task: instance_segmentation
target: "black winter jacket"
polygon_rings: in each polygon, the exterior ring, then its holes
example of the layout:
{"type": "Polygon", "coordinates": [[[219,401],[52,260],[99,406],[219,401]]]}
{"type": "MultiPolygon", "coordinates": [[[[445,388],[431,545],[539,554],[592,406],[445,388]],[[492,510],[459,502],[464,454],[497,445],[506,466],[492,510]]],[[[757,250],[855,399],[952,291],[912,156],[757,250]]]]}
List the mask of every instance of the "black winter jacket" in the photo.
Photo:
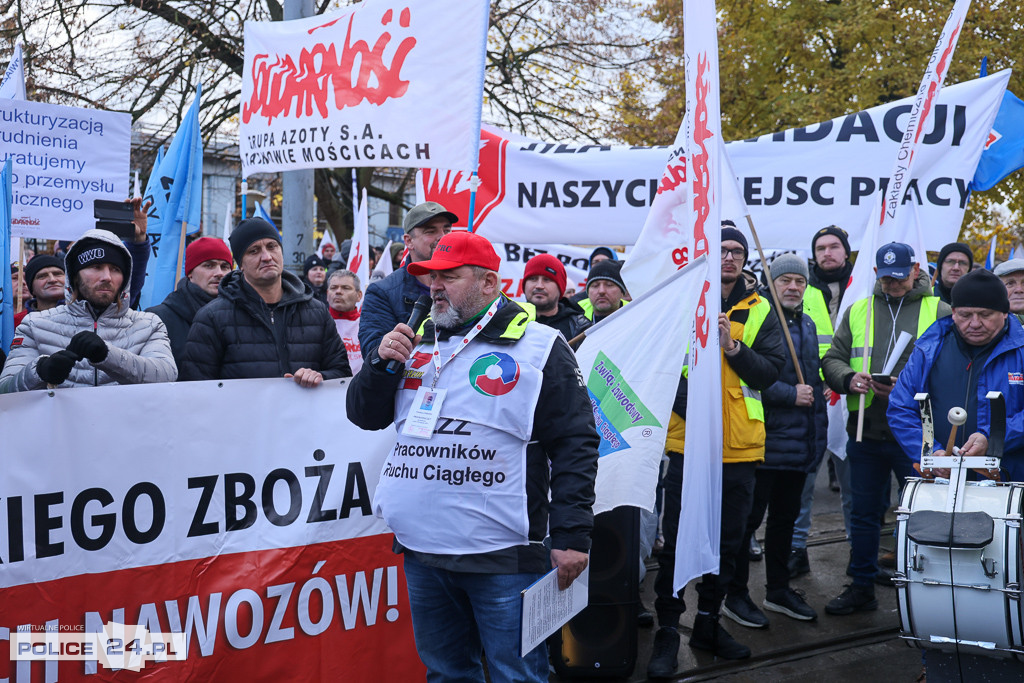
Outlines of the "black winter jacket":
{"type": "MultiPolygon", "coordinates": [[[[548,572],[551,568],[548,549],[540,543],[550,530],[552,548],[588,551],[593,523],[594,486],[599,442],[589,398],[574,356],[566,343],[560,339],[555,341],[543,371],[542,389],[534,414],[533,432],[526,452],[527,464],[526,478],[530,544],[474,555],[456,556],[416,553],[416,557],[427,564],[455,571],[490,573],[548,572]]],[[[362,429],[380,430],[389,427],[394,420],[395,395],[403,373],[389,374],[376,364],[381,363],[375,345],[368,355],[368,362],[351,382],[346,403],[348,418],[362,429]]],[[[518,304],[507,299],[478,337],[491,343],[513,345],[517,339],[500,336],[513,324],[530,324],[516,319],[524,311],[518,304]]],[[[436,329],[429,319],[424,326],[423,342],[432,343],[436,329]]],[[[396,551],[412,552],[400,547],[396,541],[396,551]]],[[[450,333],[442,331],[442,340],[450,333]]]]}
{"type": "Polygon", "coordinates": [[[403,267],[395,271],[382,280],[370,283],[366,290],[360,315],[359,338],[360,345],[364,358],[368,359],[371,350],[377,349],[382,338],[400,322],[404,323],[408,321],[415,303],[420,296],[429,293],[429,289],[423,285],[403,267]]]}
{"type": "Polygon", "coordinates": [[[564,336],[567,341],[572,339],[593,324],[587,319],[583,310],[579,305],[564,297],[558,301],[558,309],[554,315],[542,317],[538,315],[537,322],[556,329],[564,336]]]}
{"type": "Polygon", "coordinates": [[[788,345],[783,344],[785,362],[780,371],[779,380],[762,392],[765,411],[766,447],[763,468],[814,472],[824,454],[827,443],[827,415],[821,376],[816,326],[808,315],[785,310],[787,322],[800,362],[804,382],[813,388],[814,401],[811,407],[795,406],[797,377],[788,345]]]}
{"type": "Polygon", "coordinates": [[[186,278],[182,278],[178,283],[175,290],[168,295],[163,302],[145,310],[159,316],[166,326],[175,362],[180,368],[183,364],[186,344],[190,328],[197,312],[214,298],[186,278]]]}
{"type": "Polygon", "coordinates": [[[347,355],[336,327],[325,305],[314,299],[311,290],[303,285],[299,277],[287,271],[282,274],[283,297],[272,309],[244,279],[241,271],[230,272],[221,282],[219,296],[197,313],[189,332],[182,369],[182,379],[191,380],[281,377],[304,367],[317,371],[326,379],[351,376],[347,355]]]}

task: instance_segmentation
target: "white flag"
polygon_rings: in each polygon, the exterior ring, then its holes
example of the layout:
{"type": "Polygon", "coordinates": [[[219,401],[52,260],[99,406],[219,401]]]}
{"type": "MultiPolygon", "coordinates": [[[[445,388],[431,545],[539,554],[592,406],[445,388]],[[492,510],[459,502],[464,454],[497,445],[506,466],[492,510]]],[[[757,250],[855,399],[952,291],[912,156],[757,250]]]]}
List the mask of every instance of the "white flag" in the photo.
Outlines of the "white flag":
{"type": "Polygon", "coordinates": [[[234,202],[232,199],[226,206],[223,227],[223,231],[222,238],[230,250],[230,244],[229,240],[233,225],[234,202]]]}
{"type": "Polygon", "coordinates": [[[348,262],[346,268],[358,277],[361,289],[364,293],[369,283],[369,264],[368,253],[369,245],[368,222],[368,206],[366,189],[364,187],[355,218],[354,227],[348,262]]]}
{"type": "Polygon", "coordinates": [[[692,322],[688,372],[689,396],[686,421],[692,428],[686,430],[682,500],[677,541],[674,587],[681,591],[692,578],[719,569],[723,424],[722,419],[722,364],[717,321],[721,307],[720,224],[723,142],[721,135],[717,33],[714,2],[687,0],[684,4],[684,44],[686,52],[686,120],[687,172],[691,191],[686,224],[693,248],[691,259],[707,254],[704,279],[696,312],[689,318],[692,322]]]}
{"type": "Polygon", "coordinates": [[[577,359],[584,376],[601,440],[596,487],[595,514],[623,505],[640,507],[653,512],[659,470],[674,399],[681,374],[690,325],[704,281],[704,258],[671,275],[669,279],[586,331],[586,338],[577,352],[577,359]],[[664,315],[669,309],[674,315],[664,315]]]}
{"type": "MultiPolygon", "coordinates": [[[[906,210],[902,201],[912,177],[912,164],[922,133],[926,131],[935,101],[941,89],[949,67],[969,5],[971,0],[957,0],[945,24],[930,59],[913,104],[901,144],[897,151],[896,157],[879,212],[868,219],[861,244],[860,255],[855,264],[837,314],[837,325],[851,304],[872,294],[876,279],[874,271],[875,253],[880,245],[893,241],[899,241],[913,245],[919,262],[927,268],[927,254],[921,250],[916,211],[906,210]]],[[[828,449],[845,459],[846,431],[839,426],[845,426],[848,416],[846,401],[834,396],[828,410],[829,430],[828,449]]]]}
{"type": "Polygon", "coordinates": [[[371,280],[374,281],[385,278],[394,271],[393,262],[391,256],[391,249],[394,241],[389,240],[383,251],[381,256],[375,268],[371,274],[371,280]]]}
{"type": "Polygon", "coordinates": [[[27,100],[25,85],[24,64],[22,44],[18,43],[15,47],[14,52],[6,70],[0,83],[0,99],[8,99],[27,100]]]}

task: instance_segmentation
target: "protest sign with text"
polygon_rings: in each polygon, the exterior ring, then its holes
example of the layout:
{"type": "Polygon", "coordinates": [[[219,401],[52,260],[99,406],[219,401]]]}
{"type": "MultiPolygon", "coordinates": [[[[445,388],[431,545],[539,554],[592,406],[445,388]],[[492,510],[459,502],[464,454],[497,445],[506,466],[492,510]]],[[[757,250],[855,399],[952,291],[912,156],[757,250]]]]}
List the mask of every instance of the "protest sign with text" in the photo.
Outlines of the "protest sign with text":
{"type": "Polygon", "coordinates": [[[473,170],[476,165],[489,4],[486,0],[368,0],[329,14],[283,22],[246,22],[240,117],[240,150],[244,174],[311,168],[376,166],[445,168],[473,170]]]}
{"type": "Polygon", "coordinates": [[[60,106],[29,101],[0,99],[0,161],[9,158],[13,161],[13,194],[12,223],[13,235],[17,237],[75,240],[94,225],[93,204],[94,199],[123,200],[128,198],[131,115],[124,113],[60,106]]]}
{"type": "MultiPolygon", "coordinates": [[[[643,148],[519,140],[511,134],[488,127],[482,132],[475,230],[495,242],[631,245],[636,242],[672,152],[669,147],[643,148]]],[[[869,216],[875,214],[911,113],[912,97],[831,120],[726,144],[744,196],[765,249],[807,249],[815,230],[834,223],[848,230],[854,250],[869,216]]],[[[936,249],[956,238],[960,228],[972,178],[994,113],[998,110],[1010,72],[1006,71],[944,88],[936,97],[932,121],[922,134],[915,161],[915,177],[906,189],[904,201],[915,206],[928,229],[928,248],[936,249]]],[[[420,173],[419,191],[424,199],[438,201],[466,221],[469,202],[469,178],[442,172],[420,173]]],[[[742,224],[743,215],[732,216],[724,205],[723,216],[742,224]]]]}
{"type": "MultiPolygon", "coordinates": [[[[215,680],[230,671],[232,680],[411,680],[425,675],[415,652],[401,558],[391,553],[391,534],[369,509],[383,459],[394,442],[394,431],[362,432],[343,419],[346,389],[342,381],[329,382],[312,392],[287,381],[273,379],[104,387],[0,396],[0,428],[5,436],[5,475],[0,481],[0,641],[12,641],[12,634],[36,630],[100,633],[109,623],[144,626],[148,633],[183,634],[186,658],[146,661],[145,680],[215,680]],[[27,431],[17,425],[46,423],[67,428],[27,431]]],[[[54,680],[73,680],[95,672],[100,680],[124,679],[131,672],[108,670],[98,661],[49,661],[54,680]]],[[[31,663],[0,656],[0,675],[21,679],[31,663]]]]}

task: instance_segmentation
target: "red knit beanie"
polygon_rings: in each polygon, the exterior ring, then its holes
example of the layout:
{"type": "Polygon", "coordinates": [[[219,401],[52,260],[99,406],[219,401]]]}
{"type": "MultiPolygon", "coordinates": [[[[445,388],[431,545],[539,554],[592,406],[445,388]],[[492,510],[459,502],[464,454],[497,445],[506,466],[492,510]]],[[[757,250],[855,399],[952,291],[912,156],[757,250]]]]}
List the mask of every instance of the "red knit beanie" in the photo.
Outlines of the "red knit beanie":
{"type": "Polygon", "coordinates": [[[567,277],[565,268],[561,261],[553,255],[547,254],[539,254],[528,261],[525,267],[524,276],[524,281],[533,276],[540,275],[548,278],[555,282],[559,289],[559,295],[563,296],[565,292],[567,283],[567,277]]]}
{"type": "Polygon", "coordinates": [[[222,239],[211,237],[202,237],[192,242],[186,249],[185,260],[185,268],[186,276],[190,274],[192,270],[202,263],[209,260],[224,260],[231,266],[232,262],[232,255],[230,250],[222,239]]]}

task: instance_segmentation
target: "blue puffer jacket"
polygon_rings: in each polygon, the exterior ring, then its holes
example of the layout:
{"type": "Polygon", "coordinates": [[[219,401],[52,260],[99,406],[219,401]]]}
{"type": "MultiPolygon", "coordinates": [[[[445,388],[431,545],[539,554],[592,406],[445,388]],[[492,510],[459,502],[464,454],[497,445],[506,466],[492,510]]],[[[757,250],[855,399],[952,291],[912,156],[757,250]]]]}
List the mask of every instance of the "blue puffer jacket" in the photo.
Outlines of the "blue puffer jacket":
{"type": "Polygon", "coordinates": [[[422,295],[429,293],[429,289],[423,285],[403,267],[381,280],[371,283],[366,290],[360,315],[359,336],[360,345],[364,358],[368,357],[371,350],[377,349],[382,338],[400,322],[407,323],[416,300],[422,295]]]}
{"type": "Polygon", "coordinates": [[[827,415],[820,370],[816,325],[807,314],[801,313],[798,317],[786,310],[787,324],[797,350],[804,379],[813,389],[814,401],[811,407],[795,406],[797,378],[788,345],[784,345],[785,359],[778,380],[761,393],[765,409],[765,461],[760,467],[779,470],[815,471],[825,451],[827,443],[827,415]]]}
{"type": "MultiPolygon", "coordinates": [[[[980,432],[990,435],[989,401],[984,397],[990,391],[1001,391],[1005,397],[1007,420],[1003,467],[1011,472],[1013,479],[1019,481],[1018,470],[1024,470],[1024,329],[1014,315],[1009,315],[1008,330],[989,355],[978,379],[977,392],[977,422],[980,432]]],[[[922,438],[922,430],[918,403],[914,399],[915,393],[928,391],[930,373],[944,343],[950,342],[954,323],[952,318],[940,318],[918,340],[907,364],[899,376],[899,380],[890,396],[887,417],[890,428],[899,445],[914,462],[919,462],[922,438]]],[[[944,448],[944,444],[935,443],[936,450],[944,448]]],[[[936,421],[946,417],[935,415],[936,421]]]]}

